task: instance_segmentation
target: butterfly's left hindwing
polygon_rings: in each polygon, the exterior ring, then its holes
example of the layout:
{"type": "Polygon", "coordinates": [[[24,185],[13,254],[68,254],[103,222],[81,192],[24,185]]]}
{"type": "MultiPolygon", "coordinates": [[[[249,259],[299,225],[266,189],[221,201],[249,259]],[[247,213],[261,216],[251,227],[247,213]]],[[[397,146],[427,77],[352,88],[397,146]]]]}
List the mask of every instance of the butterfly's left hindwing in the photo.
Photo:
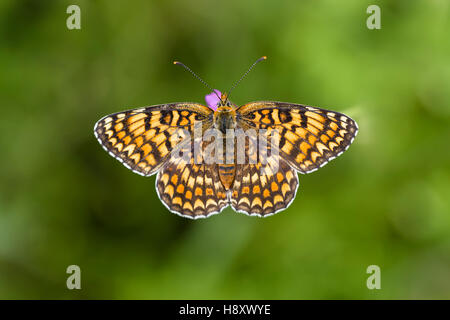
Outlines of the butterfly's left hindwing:
{"type": "Polygon", "coordinates": [[[349,117],[341,113],[308,106],[289,103],[266,101],[248,103],[237,109],[240,126],[255,129],[270,141],[277,141],[273,147],[278,149],[280,156],[301,173],[308,173],[316,170],[343,153],[349,147],[357,133],[358,129],[356,122],[349,117]],[[278,137],[273,140],[274,135],[278,137]]]}
{"type": "Polygon", "coordinates": [[[172,152],[190,136],[192,140],[195,123],[201,123],[205,129],[210,126],[213,112],[208,107],[193,103],[174,103],[141,108],[112,114],[103,118],[96,123],[94,130],[96,137],[104,149],[130,169],[139,174],[146,176],[154,174],[170,156],[172,152]]]}

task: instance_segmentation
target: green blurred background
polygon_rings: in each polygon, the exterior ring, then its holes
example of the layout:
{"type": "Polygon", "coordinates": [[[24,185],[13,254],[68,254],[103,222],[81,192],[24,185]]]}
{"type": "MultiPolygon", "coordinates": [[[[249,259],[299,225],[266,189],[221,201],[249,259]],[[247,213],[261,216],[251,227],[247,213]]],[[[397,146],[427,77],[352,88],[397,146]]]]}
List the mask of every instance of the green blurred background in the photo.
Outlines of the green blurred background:
{"type": "Polygon", "coordinates": [[[0,182],[0,298],[152,299],[371,299],[450,298],[450,38],[450,1],[360,1],[206,1],[29,1],[4,0],[0,2],[0,182]],[[170,214],[159,200],[154,187],[155,177],[145,178],[130,172],[101,148],[93,135],[93,126],[101,116],[130,108],[177,101],[204,102],[205,88],[181,68],[171,64],[176,59],[186,63],[216,89],[225,90],[259,57],[267,54],[268,60],[258,65],[234,92],[232,99],[237,104],[267,99],[317,105],[348,114],[357,121],[361,130],[349,151],[317,172],[300,176],[300,189],[294,202],[287,210],[266,219],[245,216],[229,209],[211,218],[193,221],[170,214]],[[81,30],[66,29],[66,7],[72,3],[81,6],[81,30]],[[66,267],[73,264],[81,266],[81,290],[66,289],[66,267]],[[371,3],[380,5],[382,30],[367,30],[367,8],[371,3]],[[381,290],[366,289],[366,267],[377,264],[381,269],[381,290]]]}

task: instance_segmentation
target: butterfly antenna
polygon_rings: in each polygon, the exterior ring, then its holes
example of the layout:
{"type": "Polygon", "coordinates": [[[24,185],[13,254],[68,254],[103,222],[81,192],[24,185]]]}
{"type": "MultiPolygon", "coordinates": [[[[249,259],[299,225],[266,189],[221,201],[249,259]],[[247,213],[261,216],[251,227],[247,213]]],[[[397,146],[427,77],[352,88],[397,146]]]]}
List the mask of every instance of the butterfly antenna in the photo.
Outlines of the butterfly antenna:
{"type": "Polygon", "coordinates": [[[230,90],[229,89],[228,96],[229,96],[232,90],[241,82],[254,67],[256,64],[262,61],[267,59],[267,57],[265,55],[254,62],[251,66],[238,81],[236,81],[230,90]]]}
{"type": "Polygon", "coordinates": [[[174,61],[173,64],[177,65],[181,65],[183,67],[188,71],[196,78],[202,83],[210,90],[215,93],[215,94],[219,99],[220,101],[220,98],[214,89],[210,86],[203,80],[198,76],[188,67],[182,63],[178,61],[174,61]]]}

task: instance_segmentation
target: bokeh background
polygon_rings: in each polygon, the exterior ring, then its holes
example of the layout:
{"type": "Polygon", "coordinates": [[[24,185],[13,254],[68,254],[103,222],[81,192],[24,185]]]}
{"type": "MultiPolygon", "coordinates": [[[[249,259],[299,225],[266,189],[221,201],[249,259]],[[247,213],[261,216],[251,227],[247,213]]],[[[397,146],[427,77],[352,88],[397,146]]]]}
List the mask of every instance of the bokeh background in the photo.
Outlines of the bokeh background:
{"type": "Polygon", "coordinates": [[[0,4],[0,298],[87,299],[375,299],[450,298],[450,4],[447,0],[395,1],[360,0],[338,1],[192,1],[34,1],[2,0],[0,4]],[[269,60],[258,65],[233,93],[232,100],[239,105],[254,100],[272,99],[321,106],[348,114],[358,122],[361,131],[348,151],[317,172],[300,176],[300,187],[296,199],[287,210],[266,219],[245,216],[229,209],[208,219],[192,221],[169,213],[155,194],[155,177],[145,178],[130,172],[101,148],[93,134],[93,126],[101,116],[130,108],[177,101],[203,101],[208,89],[171,61],[176,59],[186,63],[216,89],[227,90],[255,59],[266,54],[269,60]],[[81,30],[66,29],[66,7],[72,3],[81,6],[81,30]],[[66,267],[73,264],[81,266],[81,290],[66,289],[66,267]],[[381,269],[381,290],[366,289],[366,267],[377,264],[381,269]],[[380,5],[382,30],[368,30],[366,24],[368,5],[380,5]]]}

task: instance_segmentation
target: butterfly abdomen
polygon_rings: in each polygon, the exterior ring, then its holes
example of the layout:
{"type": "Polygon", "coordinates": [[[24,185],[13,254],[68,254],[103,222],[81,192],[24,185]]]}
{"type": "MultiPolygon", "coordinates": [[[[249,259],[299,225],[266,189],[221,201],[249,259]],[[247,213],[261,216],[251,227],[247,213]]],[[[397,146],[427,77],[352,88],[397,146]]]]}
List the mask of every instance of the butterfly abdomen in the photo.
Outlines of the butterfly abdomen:
{"type": "Polygon", "coordinates": [[[221,182],[225,189],[228,190],[232,187],[235,178],[236,166],[233,164],[220,164],[218,165],[219,177],[221,182]]]}

